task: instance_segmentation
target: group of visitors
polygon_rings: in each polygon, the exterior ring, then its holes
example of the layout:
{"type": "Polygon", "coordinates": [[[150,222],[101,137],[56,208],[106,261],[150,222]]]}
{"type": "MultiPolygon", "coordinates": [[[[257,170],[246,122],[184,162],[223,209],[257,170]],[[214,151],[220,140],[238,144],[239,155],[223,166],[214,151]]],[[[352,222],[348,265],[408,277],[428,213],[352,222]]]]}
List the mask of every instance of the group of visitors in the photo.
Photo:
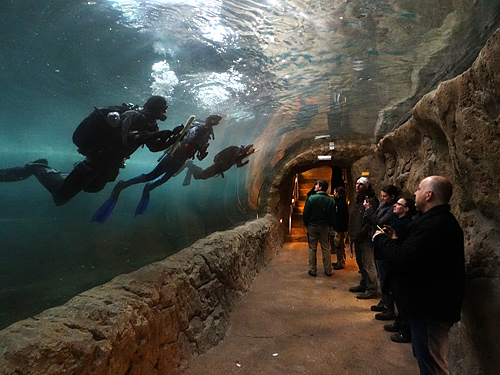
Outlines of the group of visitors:
{"type": "MultiPolygon", "coordinates": [[[[377,320],[394,321],[383,326],[385,330],[391,332],[391,340],[398,343],[411,342],[414,355],[418,362],[421,374],[449,374],[447,359],[449,329],[459,320],[465,284],[464,236],[461,228],[451,212],[449,203],[452,193],[452,184],[445,177],[431,176],[422,180],[413,197],[403,196],[395,185],[386,185],[381,188],[379,201],[368,178],[363,176],[357,180],[355,187],[356,196],[351,203],[351,208],[348,215],[348,232],[351,244],[354,250],[361,277],[359,284],[348,289],[359,299],[374,299],[380,297],[378,304],[371,306],[377,320]]],[[[304,223],[307,227],[309,247],[309,275],[316,276],[316,250],[318,238],[322,248],[324,273],[331,277],[330,252],[328,246],[328,229],[345,228],[346,222],[341,225],[337,209],[337,201],[327,195],[328,184],[320,179],[315,186],[315,193],[307,199],[304,209],[304,223]]],[[[345,260],[340,254],[337,261],[343,268],[345,260]]]]}

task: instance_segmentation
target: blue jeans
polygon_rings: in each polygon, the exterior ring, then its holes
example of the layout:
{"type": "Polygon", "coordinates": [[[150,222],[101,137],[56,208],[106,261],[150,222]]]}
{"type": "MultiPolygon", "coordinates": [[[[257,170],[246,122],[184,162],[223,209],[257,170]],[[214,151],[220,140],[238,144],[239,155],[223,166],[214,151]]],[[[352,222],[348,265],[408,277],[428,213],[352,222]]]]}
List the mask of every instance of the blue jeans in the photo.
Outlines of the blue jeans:
{"type": "Polygon", "coordinates": [[[447,357],[449,345],[449,341],[448,334],[451,327],[452,323],[441,322],[429,319],[419,319],[412,317],[410,319],[412,345],[413,353],[418,362],[420,370],[420,375],[450,375],[447,362],[447,357]]]}

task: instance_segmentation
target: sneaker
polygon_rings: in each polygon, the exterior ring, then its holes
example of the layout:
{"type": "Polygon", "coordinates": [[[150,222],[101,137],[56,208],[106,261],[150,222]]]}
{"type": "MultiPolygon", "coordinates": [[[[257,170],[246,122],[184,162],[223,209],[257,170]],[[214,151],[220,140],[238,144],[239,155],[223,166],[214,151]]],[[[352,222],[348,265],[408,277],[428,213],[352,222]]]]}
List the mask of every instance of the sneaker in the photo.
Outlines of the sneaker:
{"type": "Polygon", "coordinates": [[[371,306],[371,311],[378,312],[382,312],[384,311],[384,307],[382,301],[378,301],[380,302],[376,305],[371,306]]]}
{"type": "Polygon", "coordinates": [[[373,299],[378,297],[377,293],[374,291],[368,291],[368,290],[360,294],[358,294],[356,298],[361,299],[373,299]]]}
{"type": "Polygon", "coordinates": [[[355,293],[361,293],[366,291],[366,287],[361,285],[357,285],[357,286],[349,288],[349,291],[355,293]]]}
{"type": "Polygon", "coordinates": [[[394,333],[390,335],[390,339],[394,342],[401,343],[407,343],[411,342],[411,340],[410,338],[405,336],[399,332],[398,333],[394,333]]]}
{"type": "Polygon", "coordinates": [[[308,275],[312,277],[316,277],[318,275],[316,273],[312,271],[308,271],[308,275]]]}
{"type": "Polygon", "coordinates": [[[384,330],[390,332],[399,332],[399,328],[398,325],[397,326],[395,322],[392,323],[384,325],[384,330]]]}
{"type": "Polygon", "coordinates": [[[375,317],[376,320],[379,320],[383,321],[388,320],[392,320],[396,319],[396,315],[395,315],[394,311],[388,310],[383,310],[385,311],[376,314],[375,317]]]}

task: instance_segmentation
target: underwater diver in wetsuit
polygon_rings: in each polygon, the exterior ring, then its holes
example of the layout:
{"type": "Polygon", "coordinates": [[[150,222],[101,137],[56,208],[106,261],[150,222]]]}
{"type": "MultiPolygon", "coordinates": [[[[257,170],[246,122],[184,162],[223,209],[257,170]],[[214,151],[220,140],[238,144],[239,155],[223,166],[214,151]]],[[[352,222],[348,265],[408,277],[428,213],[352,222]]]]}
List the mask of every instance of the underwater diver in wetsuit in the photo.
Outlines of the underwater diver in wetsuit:
{"type": "Polygon", "coordinates": [[[198,166],[194,165],[191,161],[187,161],[183,167],[188,169],[183,185],[187,187],[190,183],[192,177],[205,180],[215,176],[220,175],[224,178],[224,173],[234,165],[239,168],[249,163],[249,160],[244,161],[242,160],[254,153],[253,143],[247,146],[230,146],[224,149],[214,156],[214,163],[206,169],[203,169],[198,166]]]}
{"type": "Polygon", "coordinates": [[[195,155],[201,161],[208,155],[207,151],[209,139],[214,139],[213,126],[218,125],[222,117],[217,115],[212,115],[207,117],[204,124],[198,121],[188,130],[184,138],[176,149],[166,153],[155,168],[150,172],[146,174],[142,174],[126,181],[119,181],[115,186],[110,197],[96,212],[92,218],[92,222],[105,222],[111,214],[115,206],[121,191],[132,185],[146,182],[141,199],[136,209],[135,216],[142,214],[146,211],[149,204],[150,191],[163,184],[178,172],[188,159],[194,159],[195,155]]]}
{"type": "Polygon", "coordinates": [[[166,100],[160,96],[152,96],[146,102],[143,108],[136,107],[121,114],[113,111],[112,118],[101,113],[106,122],[93,127],[90,123],[90,129],[86,135],[91,140],[98,137],[93,131],[97,132],[103,130],[100,126],[106,127],[103,138],[100,143],[83,151],[80,147],[79,152],[85,155],[85,160],[77,164],[70,174],[62,173],[50,167],[46,159],[40,159],[21,167],[10,168],[0,170],[0,182],[9,182],[23,180],[34,175],[51,194],[56,205],[59,206],[66,203],[81,191],[90,192],[97,192],[103,189],[106,184],[115,180],[119,173],[119,169],[125,167],[125,159],[129,158],[140,146],[145,145],[153,152],[164,150],[174,143],[183,127],[179,126],[173,132],[169,130],[159,131],[157,120],[163,121],[167,118],[165,114],[168,107],[166,100]]]}

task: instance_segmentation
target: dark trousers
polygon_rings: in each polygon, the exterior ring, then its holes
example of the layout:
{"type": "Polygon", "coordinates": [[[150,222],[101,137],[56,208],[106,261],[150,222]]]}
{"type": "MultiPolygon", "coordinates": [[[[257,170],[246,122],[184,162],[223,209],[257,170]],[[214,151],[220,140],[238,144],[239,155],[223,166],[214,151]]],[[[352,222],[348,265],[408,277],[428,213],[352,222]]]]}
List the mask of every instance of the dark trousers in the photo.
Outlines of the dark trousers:
{"type": "Polygon", "coordinates": [[[39,181],[52,195],[55,204],[59,206],[66,203],[83,190],[83,191],[92,193],[101,191],[107,183],[115,180],[119,172],[119,166],[111,167],[107,169],[97,168],[84,161],[77,164],[74,168],[72,172],[68,174],[57,171],[48,166],[41,166],[33,167],[33,174],[39,181]]]}
{"type": "Polygon", "coordinates": [[[393,311],[395,310],[394,304],[394,300],[391,294],[384,292],[384,284],[386,280],[388,273],[390,270],[390,264],[387,259],[376,259],[376,265],[380,283],[381,284],[382,294],[381,300],[383,305],[386,310],[393,311]]]}
{"type": "Polygon", "coordinates": [[[354,244],[356,259],[361,275],[360,285],[366,287],[366,290],[371,291],[377,291],[377,279],[374,252],[373,248],[370,242],[366,242],[354,241],[354,244]]]}
{"type": "Polygon", "coordinates": [[[410,317],[411,336],[413,353],[418,362],[420,370],[420,375],[450,375],[447,362],[447,357],[449,346],[449,340],[448,335],[452,324],[428,319],[418,319],[410,317]]]}

